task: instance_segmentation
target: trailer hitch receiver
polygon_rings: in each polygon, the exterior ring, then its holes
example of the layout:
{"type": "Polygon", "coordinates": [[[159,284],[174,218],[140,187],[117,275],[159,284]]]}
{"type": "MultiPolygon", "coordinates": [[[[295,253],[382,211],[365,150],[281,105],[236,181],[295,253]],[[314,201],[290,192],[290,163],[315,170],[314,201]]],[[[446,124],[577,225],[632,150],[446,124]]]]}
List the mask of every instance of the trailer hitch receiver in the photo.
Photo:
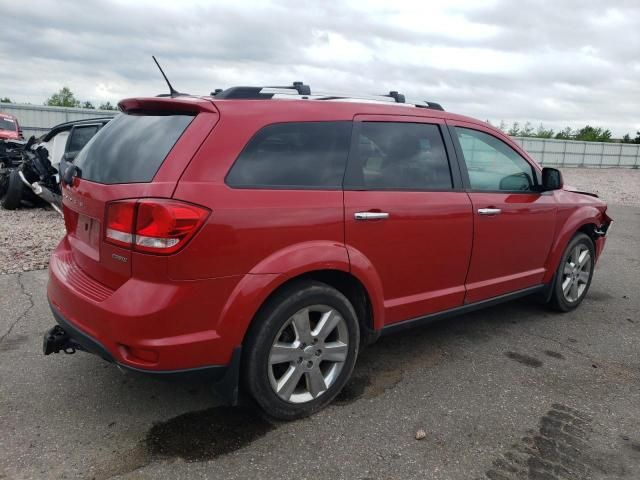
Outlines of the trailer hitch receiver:
{"type": "Polygon", "coordinates": [[[61,326],[57,325],[52,328],[44,335],[43,344],[43,351],[44,355],[48,355],[52,353],[58,353],[62,351],[67,354],[72,354],[79,350],[84,350],[84,348],[73,340],[65,330],[61,326]]]}

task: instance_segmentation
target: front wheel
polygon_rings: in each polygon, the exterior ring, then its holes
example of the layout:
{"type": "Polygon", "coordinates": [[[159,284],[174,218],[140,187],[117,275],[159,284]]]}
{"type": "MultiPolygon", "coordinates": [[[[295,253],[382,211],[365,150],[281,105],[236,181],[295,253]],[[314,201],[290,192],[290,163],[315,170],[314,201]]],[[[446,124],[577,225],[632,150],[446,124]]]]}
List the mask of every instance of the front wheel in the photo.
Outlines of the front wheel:
{"type": "Polygon", "coordinates": [[[319,282],[298,282],[287,287],[268,302],[255,319],[243,349],[245,353],[244,380],[246,388],[266,413],[278,419],[291,420],[309,415],[329,404],[343,387],[351,375],[358,354],[359,336],[359,325],[354,308],[346,297],[330,286],[319,282]]]}
{"type": "Polygon", "coordinates": [[[559,311],[566,312],[576,308],[582,301],[587,293],[592,279],[595,263],[595,251],[593,242],[586,234],[578,233],[569,243],[563,255],[556,273],[550,304],[559,311]]]}

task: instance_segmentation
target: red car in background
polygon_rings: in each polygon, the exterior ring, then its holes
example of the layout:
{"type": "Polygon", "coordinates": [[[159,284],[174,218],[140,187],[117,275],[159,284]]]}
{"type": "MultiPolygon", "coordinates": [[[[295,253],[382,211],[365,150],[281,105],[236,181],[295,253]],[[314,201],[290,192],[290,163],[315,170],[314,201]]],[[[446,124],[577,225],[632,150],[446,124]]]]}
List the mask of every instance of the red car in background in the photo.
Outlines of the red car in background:
{"type": "Polygon", "coordinates": [[[15,140],[23,138],[22,130],[20,126],[16,117],[12,115],[3,113],[0,112],[0,140],[15,140]]]}
{"type": "Polygon", "coordinates": [[[206,97],[184,96],[127,99],[118,104],[123,112],[91,139],[64,174],[63,201],[67,234],[50,258],[48,296],[57,324],[44,338],[44,352],[86,350],[125,368],[161,376],[200,376],[207,378],[235,402],[240,385],[272,416],[289,420],[313,413],[331,401],[348,381],[360,349],[382,335],[534,293],[561,312],[576,308],[585,297],[610,224],[606,204],[593,195],[566,190],[559,170],[541,167],[507,136],[484,122],[446,112],[435,102],[408,102],[400,93],[366,98],[314,93],[303,83],[287,88],[235,87],[206,97]]]}

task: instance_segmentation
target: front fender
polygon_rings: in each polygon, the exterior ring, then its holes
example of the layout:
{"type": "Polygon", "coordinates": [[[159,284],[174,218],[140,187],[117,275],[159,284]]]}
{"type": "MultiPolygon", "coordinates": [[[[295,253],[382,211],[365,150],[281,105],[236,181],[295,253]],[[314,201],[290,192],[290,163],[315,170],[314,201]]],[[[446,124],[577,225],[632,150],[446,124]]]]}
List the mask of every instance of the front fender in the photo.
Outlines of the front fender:
{"type": "Polygon", "coordinates": [[[594,206],[588,205],[579,208],[569,214],[566,218],[562,209],[559,210],[557,222],[555,239],[550,250],[545,266],[546,272],[542,283],[547,283],[551,282],[559,264],[561,258],[569,242],[581,227],[591,224],[598,226],[601,222],[601,213],[599,209],[594,206]]]}

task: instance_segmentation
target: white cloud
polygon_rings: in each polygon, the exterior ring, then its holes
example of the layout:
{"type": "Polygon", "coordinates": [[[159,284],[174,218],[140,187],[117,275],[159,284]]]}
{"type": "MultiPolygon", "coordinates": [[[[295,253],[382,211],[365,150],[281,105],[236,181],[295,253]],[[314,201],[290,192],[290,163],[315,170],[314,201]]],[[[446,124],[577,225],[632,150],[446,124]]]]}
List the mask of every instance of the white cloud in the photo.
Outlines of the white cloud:
{"type": "Polygon", "coordinates": [[[302,79],[318,90],[357,91],[376,94],[398,89],[411,98],[424,98],[442,103],[446,109],[483,119],[543,123],[551,127],[582,126],[588,121],[613,130],[619,135],[640,129],[640,28],[640,3],[634,0],[613,0],[604,7],[600,0],[567,0],[560,2],[495,0],[491,1],[451,0],[444,2],[397,0],[346,0],[342,2],[284,1],[213,2],[208,0],[160,1],[156,0],[75,2],[68,0],[0,0],[3,23],[0,34],[0,95],[38,104],[66,84],[82,99],[98,103],[130,96],[157,94],[167,89],[149,56],[156,54],[178,90],[205,94],[216,88],[242,84],[280,84],[302,79]]]}

